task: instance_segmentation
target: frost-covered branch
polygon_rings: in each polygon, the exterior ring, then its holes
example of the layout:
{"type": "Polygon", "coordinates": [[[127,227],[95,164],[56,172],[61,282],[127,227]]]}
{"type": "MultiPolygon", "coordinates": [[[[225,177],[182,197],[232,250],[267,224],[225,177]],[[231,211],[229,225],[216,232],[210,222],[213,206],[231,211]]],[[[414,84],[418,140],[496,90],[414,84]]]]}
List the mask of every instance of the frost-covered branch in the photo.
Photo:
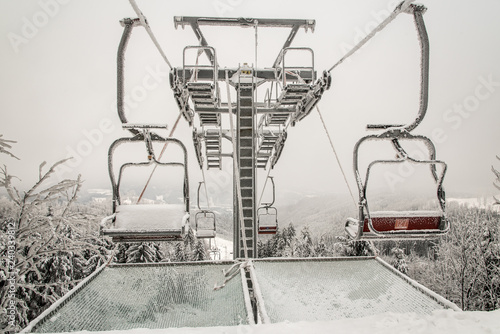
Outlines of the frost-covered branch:
{"type": "Polygon", "coordinates": [[[4,135],[0,134],[0,153],[6,154],[18,160],[20,160],[19,158],[7,150],[12,148],[12,146],[7,143],[16,143],[16,141],[8,140],[2,138],[3,136],[4,135]]]}
{"type": "Polygon", "coordinates": [[[14,178],[18,178],[14,176],[9,174],[7,170],[7,168],[4,164],[3,169],[1,166],[0,169],[0,186],[5,188],[9,196],[16,204],[21,205],[21,199],[19,193],[16,188],[12,186],[11,180],[14,178]]]}
{"type": "MultiPolygon", "coordinates": [[[[496,178],[496,179],[493,183],[494,187],[500,190],[500,171],[499,171],[492,166],[492,171],[494,174],[496,178]]],[[[500,200],[496,197],[494,196],[495,203],[493,204],[500,205],[500,200]]],[[[495,157],[499,160],[500,160],[500,157],[498,156],[495,157]]]]}
{"type": "Polygon", "coordinates": [[[70,206],[75,202],[77,198],[77,194],[78,194],[81,188],[82,183],[81,182],[81,175],[78,175],[76,182],[76,186],[72,194],[69,198],[66,206],[62,214],[62,217],[66,217],[68,213],[70,206]]]}
{"type": "MultiPolygon", "coordinates": [[[[52,165],[48,171],[46,173],[42,175],[42,170],[46,163],[45,161],[40,164],[39,169],[39,179],[37,183],[29,190],[25,193],[25,198],[27,199],[33,196],[35,196],[35,190],[43,184],[55,171],[56,167],[64,163],[71,158],[67,158],[59,161],[52,165]]],[[[64,180],[58,183],[59,184],[64,184],[71,180],[64,180]]],[[[47,188],[44,192],[48,192],[47,188]]]]}

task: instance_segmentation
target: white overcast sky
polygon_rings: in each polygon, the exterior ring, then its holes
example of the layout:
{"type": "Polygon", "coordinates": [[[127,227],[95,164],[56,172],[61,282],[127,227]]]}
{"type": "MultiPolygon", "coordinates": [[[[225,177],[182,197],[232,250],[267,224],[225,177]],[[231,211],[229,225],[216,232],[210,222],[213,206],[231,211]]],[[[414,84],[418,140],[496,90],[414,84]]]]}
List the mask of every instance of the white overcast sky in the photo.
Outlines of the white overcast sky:
{"type": "MultiPolygon", "coordinates": [[[[0,95],[0,132],[5,138],[17,141],[12,150],[21,160],[17,161],[2,154],[0,162],[22,179],[21,188],[35,182],[41,161],[53,163],[79,150],[87,154],[76,159],[63,176],[73,177],[81,172],[87,188],[109,188],[106,153],[111,141],[128,134],[122,130],[113,104],[116,98],[116,54],[122,31],[119,19],[136,16],[127,0],[50,0],[28,1],[0,0],[0,95]],[[85,134],[94,134],[92,143],[85,134]]],[[[437,156],[449,164],[445,184],[448,194],[493,194],[491,166],[500,164],[494,155],[500,155],[500,19],[500,0],[467,1],[461,0],[422,1],[429,9],[424,16],[430,40],[430,92],[428,114],[423,123],[413,132],[436,138],[437,156]]],[[[356,141],[367,133],[364,128],[369,123],[405,123],[413,120],[418,109],[419,81],[419,53],[417,36],[411,15],[400,16],[347,62],[332,71],[333,83],[319,104],[351,186],[355,188],[352,166],[352,148],[356,141]]],[[[177,1],[137,0],[173,66],[181,66],[183,46],[197,44],[192,30],[174,30],[173,16],[211,16],[316,19],[315,33],[300,31],[293,45],[314,48],[316,70],[320,73],[332,65],[358,40],[393,9],[395,1],[381,0],[282,1],[242,0],[177,1]]],[[[317,113],[313,113],[290,130],[281,160],[273,172],[279,189],[347,193],[345,185],[317,113]]],[[[168,69],[142,29],[136,28],[130,42],[127,57],[127,90],[144,84],[142,80],[152,71],[158,73],[157,81],[150,80],[147,97],[135,103],[129,114],[131,120],[173,123],[179,113],[165,73],[168,69]]],[[[254,29],[205,29],[208,43],[217,47],[220,66],[234,66],[241,62],[254,63],[254,29]]],[[[259,30],[259,66],[270,66],[288,31],[274,33],[263,28],[259,30]]],[[[176,133],[188,146],[193,186],[202,179],[196,166],[191,141],[191,130],[183,120],[176,133]]],[[[210,169],[207,180],[215,180],[219,175],[210,169]]]]}

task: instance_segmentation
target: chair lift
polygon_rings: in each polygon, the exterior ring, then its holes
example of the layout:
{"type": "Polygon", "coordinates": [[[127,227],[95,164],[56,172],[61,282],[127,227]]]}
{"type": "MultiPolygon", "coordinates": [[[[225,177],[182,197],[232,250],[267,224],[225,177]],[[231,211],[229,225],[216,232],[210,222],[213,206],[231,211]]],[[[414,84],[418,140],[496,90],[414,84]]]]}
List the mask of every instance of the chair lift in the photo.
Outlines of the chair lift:
{"type": "Polygon", "coordinates": [[[258,227],[258,234],[265,234],[272,235],[276,234],[278,227],[277,213],[277,209],[273,206],[275,199],[275,186],[274,182],[273,177],[269,176],[267,177],[271,180],[273,192],[272,203],[263,203],[263,206],[259,207],[257,211],[258,227]]]}
{"type": "Polygon", "coordinates": [[[420,239],[439,236],[448,232],[450,225],[445,213],[445,193],[442,185],[447,166],[444,162],[436,159],[435,146],[429,138],[409,133],[421,123],[427,111],[428,91],[429,56],[429,43],[422,15],[426,7],[411,4],[410,8],[414,17],[419,36],[421,48],[421,91],[419,112],[414,122],[408,125],[368,125],[367,129],[382,129],[386,131],[378,135],[369,135],[362,138],[356,143],[353,154],[353,167],[359,191],[359,219],[348,218],[345,227],[346,234],[353,239],[420,239]],[[400,164],[406,161],[418,164],[426,164],[430,166],[431,173],[437,186],[437,197],[440,207],[440,211],[372,212],[369,209],[366,193],[371,167],[378,164],[400,164]],[[392,144],[398,155],[397,159],[389,160],[375,160],[368,165],[364,182],[361,178],[358,167],[358,153],[360,145],[364,142],[370,140],[391,140],[392,144]],[[421,160],[410,157],[400,144],[400,140],[423,141],[429,151],[429,159],[421,160]],[[436,165],[441,165],[441,171],[438,176],[436,165]]]}
{"type": "Polygon", "coordinates": [[[216,235],[216,217],[214,212],[209,210],[202,210],[200,207],[200,193],[201,185],[204,183],[200,181],[198,189],[198,196],[197,201],[198,211],[195,216],[195,223],[196,237],[200,239],[215,239],[216,235]]]}
{"type": "Polygon", "coordinates": [[[400,145],[398,138],[392,138],[392,143],[398,154],[398,158],[391,160],[375,160],[368,165],[364,182],[361,178],[358,168],[358,152],[361,142],[372,139],[381,139],[377,136],[367,136],[363,138],[356,144],[354,152],[354,168],[359,191],[359,219],[348,218],[345,228],[347,235],[354,239],[420,239],[434,237],[448,232],[449,224],[445,212],[445,193],[442,185],[447,167],[446,163],[435,159],[435,150],[431,140],[424,136],[414,136],[407,133],[405,139],[424,141],[429,149],[430,155],[429,160],[420,160],[410,157],[400,145]],[[402,163],[406,161],[418,164],[430,165],[431,173],[437,186],[437,194],[440,210],[436,211],[388,211],[370,212],[366,193],[371,169],[378,164],[397,164],[402,163]],[[438,175],[436,165],[441,165],[441,171],[438,175]]]}
{"type": "Polygon", "coordinates": [[[155,126],[128,125],[124,124],[124,128],[136,130],[136,135],[132,137],[120,138],[114,141],[108,150],[108,168],[113,190],[113,215],[102,219],[100,231],[102,235],[111,237],[113,242],[141,242],[181,240],[189,228],[189,190],[187,164],[187,151],[182,142],[174,138],[163,138],[149,130],[155,126]],[[145,167],[153,164],[159,166],[178,166],[184,168],[183,204],[148,204],[122,205],[120,194],[120,186],[124,170],[131,167],[145,167]],[[113,155],[116,148],[121,145],[144,141],[148,152],[148,161],[142,162],[131,162],[123,164],[120,168],[118,178],[116,178],[113,166],[113,155]],[[160,142],[178,145],[183,151],[183,162],[161,162],[157,160],[153,150],[153,142],[160,142]]]}

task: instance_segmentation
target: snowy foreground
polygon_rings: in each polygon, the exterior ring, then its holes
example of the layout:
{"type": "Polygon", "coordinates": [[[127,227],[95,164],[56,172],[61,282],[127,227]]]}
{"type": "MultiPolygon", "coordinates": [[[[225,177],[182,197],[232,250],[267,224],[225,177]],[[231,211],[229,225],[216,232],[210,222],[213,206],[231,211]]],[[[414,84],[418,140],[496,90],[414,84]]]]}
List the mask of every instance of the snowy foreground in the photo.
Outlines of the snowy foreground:
{"type": "Polygon", "coordinates": [[[292,323],[288,322],[264,325],[251,325],[226,327],[193,328],[149,329],[140,329],[100,332],[71,332],[75,334],[92,333],[92,334],[103,333],[110,334],[115,333],[137,334],[141,333],[154,334],[164,333],[169,334],[199,333],[208,334],[272,334],[307,333],[340,333],[383,334],[421,333],[430,334],[477,334],[486,333],[491,334],[500,333],[500,310],[489,312],[458,312],[450,310],[438,310],[426,316],[409,313],[400,314],[394,313],[389,313],[357,319],[347,319],[318,322],[302,322],[292,323]]]}

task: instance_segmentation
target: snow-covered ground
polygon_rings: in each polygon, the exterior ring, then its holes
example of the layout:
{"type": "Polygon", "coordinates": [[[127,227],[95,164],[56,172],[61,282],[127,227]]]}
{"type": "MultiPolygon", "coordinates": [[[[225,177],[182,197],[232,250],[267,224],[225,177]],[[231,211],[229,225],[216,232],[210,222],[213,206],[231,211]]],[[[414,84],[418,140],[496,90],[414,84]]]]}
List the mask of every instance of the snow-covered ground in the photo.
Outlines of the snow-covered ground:
{"type": "MultiPolygon", "coordinates": [[[[412,313],[388,313],[357,319],[347,319],[319,322],[298,322],[294,323],[286,322],[274,324],[225,327],[156,329],[137,329],[122,331],[92,332],[92,334],[104,333],[109,334],[123,333],[128,334],[138,334],[142,333],[153,334],[179,334],[192,333],[215,334],[258,334],[325,333],[374,334],[403,334],[407,333],[442,334],[491,334],[500,333],[500,310],[489,312],[458,312],[450,310],[439,310],[430,315],[425,316],[412,313]]],[[[74,332],[71,334],[82,334],[91,332],[74,332]]]]}

